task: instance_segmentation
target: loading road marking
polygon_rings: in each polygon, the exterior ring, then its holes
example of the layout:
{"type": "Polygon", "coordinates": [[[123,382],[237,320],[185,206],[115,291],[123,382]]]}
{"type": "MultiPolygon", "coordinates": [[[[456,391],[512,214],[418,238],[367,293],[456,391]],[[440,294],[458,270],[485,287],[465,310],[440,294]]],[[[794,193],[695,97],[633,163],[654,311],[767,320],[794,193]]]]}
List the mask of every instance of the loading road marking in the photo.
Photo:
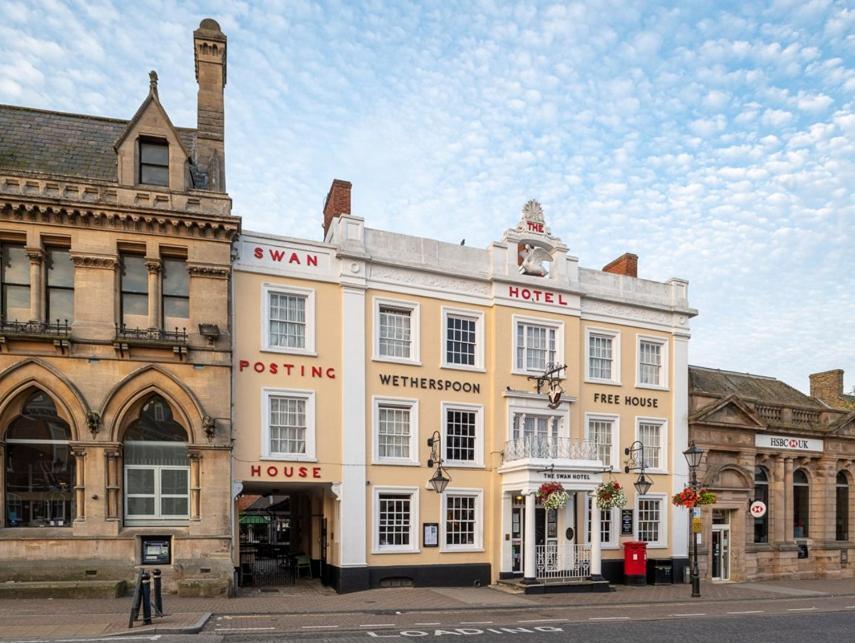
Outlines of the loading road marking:
{"type": "Polygon", "coordinates": [[[519,623],[528,623],[551,622],[568,622],[568,619],[534,619],[530,620],[522,620],[516,621],[519,623]]]}
{"type": "Polygon", "coordinates": [[[339,627],[338,625],[314,625],[310,626],[302,626],[302,629],[335,629],[339,627]]]}
{"type": "Polygon", "coordinates": [[[253,631],[267,631],[274,630],[276,627],[246,627],[242,628],[238,627],[226,628],[221,628],[217,627],[214,632],[230,632],[253,631]]]}
{"type": "Polygon", "coordinates": [[[495,622],[491,621],[463,621],[459,624],[466,625],[481,625],[492,624],[495,622]]]}
{"type": "Polygon", "coordinates": [[[439,625],[442,623],[438,622],[418,622],[413,625],[420,626],[432,626],[439,625]]]}
{"type": "Polygon", "coordinates": [[[788,611],[809,611],[816,610],[816,607],[807,607],[805,608],[788,608],[787,612],[788,611]]]}
{"type": "Polygon", "coordinates": [[[376,627],[395,627],[395,624],[365,624],[358,626],[361,627],[365,628],[376,627]]]}
{"type": "Polygon", "coordinates": [[[764,611],[762,610],[750,610],[746,611],[729,611],[725,613],[732,615],[736,615],[755,614],[764,613],[764,611]]]}
{"type": "Polygon", "coordinates": [[[624,616],[616,616],[614,617],[592,617],[587,620],[594,621],[602,621],[623,620],[630,620],[630,617],[624,616]]]}
{"type": "Polygon", "coordinates": [[[682,614],[671,614],[672,617],[689,617],[704,616],[707,614],[705,613],[684,613],[682,614]]]}

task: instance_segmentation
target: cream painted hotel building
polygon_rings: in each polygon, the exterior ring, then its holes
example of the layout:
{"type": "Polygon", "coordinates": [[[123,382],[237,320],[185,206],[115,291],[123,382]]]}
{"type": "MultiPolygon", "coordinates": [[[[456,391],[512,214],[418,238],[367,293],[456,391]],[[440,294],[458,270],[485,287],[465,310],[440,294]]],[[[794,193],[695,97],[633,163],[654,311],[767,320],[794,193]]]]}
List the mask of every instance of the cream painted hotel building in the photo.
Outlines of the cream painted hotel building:
{"type": "Polygon", "coordinates": [[[626,254],[602,270],[583,269],[562,241],[551,234],[539,203],[526,203],[519,221],[509,210],[507,230],[486,249],[367,228],[364,219],[350,214],[350,183],[335,180],[325,201],[323,242],[243,232],[234,266],[235,347],[235,437],[233,472],[237,497],[236,560],[244,583],[260,582],[262,557],[276,558],[276,540],[312,567],[305,570],[341,592],[395,585],[466,585],[524,581],[531,592],[557,586],[595,591],[623,579],[623,541],[646,540],[649,567],[669,568],[674,579],[682,579],[688,558],[688,518],[685,510],[672,508],[669,497],[687,483],[687,355],[690,317],[686,281],[676,278],[663,283],[636,278],[636,256],[626,254]],[[627,506],[602,514],[590,500],[594,487],[611,475],[626,488],[627,506]],[[635,471],[624,474],[625,449],[641,441],[651,490],[640,498],[634,492],[635,471]],[[551,365],[567,365],[560,372],[563,393],[554,409],[533,380],[551,365]],[[545,510],[536,499],[541,483],[558,481],[570,495],[565,508],[545,510]],[[438,454],[450,483],[441,495],[427,483],[436,471],[428,466],[435,431],[440,436],[438,454]]]}

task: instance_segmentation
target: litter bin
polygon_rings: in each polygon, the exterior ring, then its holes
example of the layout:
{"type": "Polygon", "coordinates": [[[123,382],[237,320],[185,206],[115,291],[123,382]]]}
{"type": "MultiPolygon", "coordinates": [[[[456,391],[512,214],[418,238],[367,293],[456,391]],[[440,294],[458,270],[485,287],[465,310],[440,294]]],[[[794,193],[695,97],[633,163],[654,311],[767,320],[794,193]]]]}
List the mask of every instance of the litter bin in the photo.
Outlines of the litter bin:
{"type": "Polygon", "coordinates": [[[624,551],[624,582],[628,585],[645,585],[647,582],[647,565],[646,542],[638,541],[628,541],[623,543],[624,551]]]}
{"type": "Polygon", "coordinates": [[[666,562],[656,562],[653,566],[653,576],[652,580],[654,585],[669,585],[673,583],[673,569],[670,561],[666,562]]]}

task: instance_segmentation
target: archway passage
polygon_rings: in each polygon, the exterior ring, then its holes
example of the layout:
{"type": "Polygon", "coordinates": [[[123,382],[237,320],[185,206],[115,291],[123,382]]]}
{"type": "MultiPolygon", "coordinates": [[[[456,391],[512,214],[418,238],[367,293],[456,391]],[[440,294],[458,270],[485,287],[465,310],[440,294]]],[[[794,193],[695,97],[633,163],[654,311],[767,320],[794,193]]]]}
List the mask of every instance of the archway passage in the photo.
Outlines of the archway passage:
{"type": "Polygon", "coordinates": [[[68,424],[58,415],[55,403],[47,393],[39,390],[30,394],[23,405],[20,414],[12,420],[5,432],[6,451],[5,464],[5,503],[6,523],[7,527],[66,527],[71,525],[74,515],[74,461],[70,446],[71,431],[68,424]]]}

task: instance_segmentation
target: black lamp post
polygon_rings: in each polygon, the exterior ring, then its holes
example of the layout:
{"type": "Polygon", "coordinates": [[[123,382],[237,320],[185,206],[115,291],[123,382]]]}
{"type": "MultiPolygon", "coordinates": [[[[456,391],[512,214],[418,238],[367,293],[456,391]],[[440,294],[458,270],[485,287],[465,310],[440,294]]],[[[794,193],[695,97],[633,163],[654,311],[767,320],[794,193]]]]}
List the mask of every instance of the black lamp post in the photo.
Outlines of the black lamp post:
{"type": "Polygon", "coordinates": [[[625,456],[628,456],[627,463],[624,468],[625,473],[632,471],[639,471],[639,476],[634,484],[637,494],[643,496],[648,492],[652,485],[652,481],[645,476],[646,463],[644,455],[644,444],[640,441],[635,441],[628,447],[624,449],[625,456]]]}
{"type": "Polygon", "coordinates": [[[452,479],[447,473],[442,465],[441,436],[440,431],[434,431],[433,435],[427,440],[427,444],[431,449],[431,453],[427,464],[429,468],[437,467],[434,474],[429,480],[429,483],[435,492],[442,494],[452,479]]]}
{"type": "MultiPolygon", "coordinates": [[[[700,488],[700,484],[697,477],[697,470],[701,462],[705,450],[700,448],[692,441],[688,449],[683,452],[689,467],[690,477],[689,486],[696,494],[700,488]]],[[[691,571],[692,597],[700,597],[700,585],[698,555],[698,534],[691,529],[693,548],[691,571]]],[[[693,517],[690,513],[690,525],[693,517]]]]}

